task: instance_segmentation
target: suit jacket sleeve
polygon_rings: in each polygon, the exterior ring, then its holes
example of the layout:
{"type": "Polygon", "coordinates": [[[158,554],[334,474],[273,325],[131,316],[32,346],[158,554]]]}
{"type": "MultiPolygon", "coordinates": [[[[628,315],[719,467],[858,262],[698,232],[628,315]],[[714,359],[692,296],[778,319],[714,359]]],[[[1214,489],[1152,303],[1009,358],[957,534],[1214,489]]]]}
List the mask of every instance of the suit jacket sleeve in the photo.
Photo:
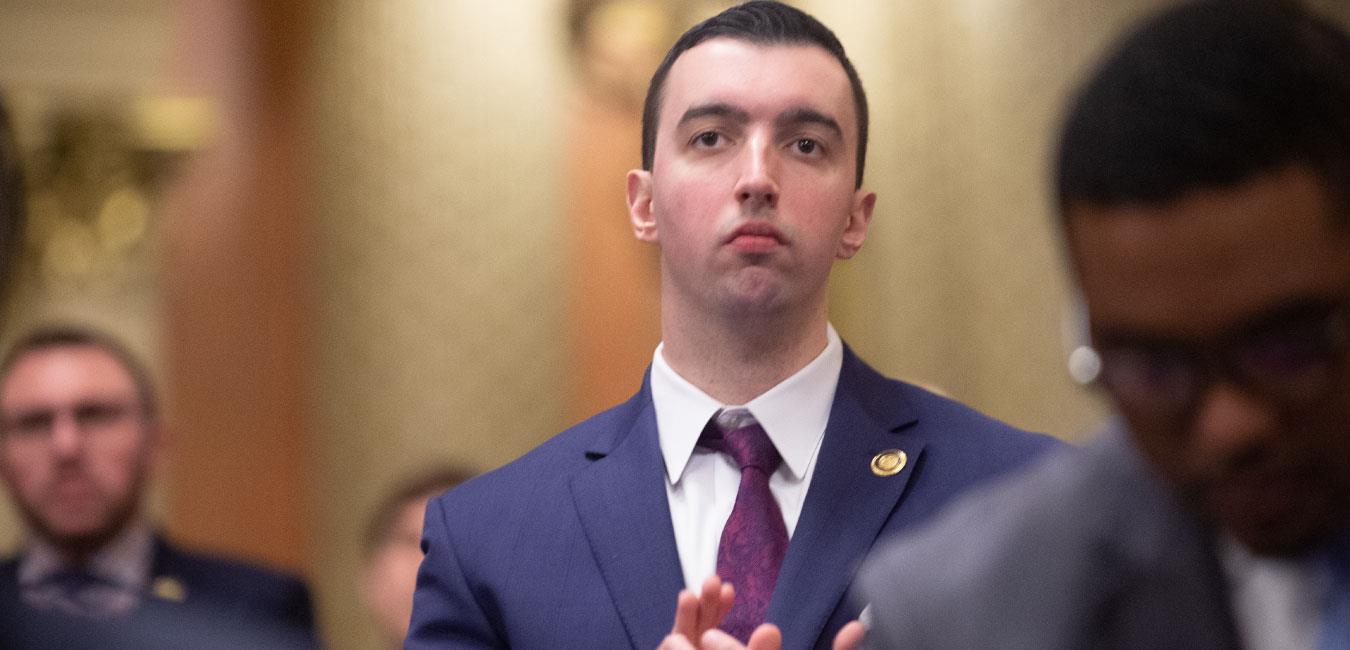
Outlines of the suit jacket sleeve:
{"type": "Polygon", "coordinates": [[[437,497],[429,502],[424,521],[422,546],[425,556],[418,572],[411,623],[404,649],[431,648],[508,648],[495,630],[490,619],[478,601],[463,570],[447,525],[443,497],[437,497]]]}

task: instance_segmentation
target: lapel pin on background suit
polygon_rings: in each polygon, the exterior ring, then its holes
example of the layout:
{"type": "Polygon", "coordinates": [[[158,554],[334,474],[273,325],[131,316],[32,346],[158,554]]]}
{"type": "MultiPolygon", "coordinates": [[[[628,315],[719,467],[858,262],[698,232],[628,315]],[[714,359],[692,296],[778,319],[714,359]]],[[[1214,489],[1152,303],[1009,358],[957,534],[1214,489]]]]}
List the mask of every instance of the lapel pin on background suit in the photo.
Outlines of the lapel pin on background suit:
{"type": "Polygon", "coordinates": [[[903,450],[895,449],[881,451],[873,457],[871,463],[871,470],[874,475],[881,477],[885,477],[892,476],[900,472],[907,465],[907,455],[903,450]]]}
{"type": "Polygon", "coordinates": [[[168,575],[155,578],[151,590],[155,597],[164,600],[181,603],[185,601],[186,597],[186,591],[182,581],[168,575]]]}

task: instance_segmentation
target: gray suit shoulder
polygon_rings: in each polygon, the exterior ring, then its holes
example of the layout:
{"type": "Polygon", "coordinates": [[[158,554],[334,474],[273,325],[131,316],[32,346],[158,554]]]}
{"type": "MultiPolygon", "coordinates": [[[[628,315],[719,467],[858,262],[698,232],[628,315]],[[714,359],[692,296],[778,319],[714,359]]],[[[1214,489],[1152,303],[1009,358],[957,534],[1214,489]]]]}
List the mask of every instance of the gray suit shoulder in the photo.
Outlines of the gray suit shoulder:
{"type": "Polygon", "coordinates": [[[926,526],[875,552],[863,569],[863,590],[870,605],[870,648],[1075,648],[1125,645],[1120,647],[1178,647],[1175,642],[1213,637],[1196,647],[1228,647],[1223,596],[1216,590],[1201,534],[1118,433],[1109,434],[1085,448],[1065,448],[1042,457],[1022,471],[988,484],[964,496],[926,526]]]}

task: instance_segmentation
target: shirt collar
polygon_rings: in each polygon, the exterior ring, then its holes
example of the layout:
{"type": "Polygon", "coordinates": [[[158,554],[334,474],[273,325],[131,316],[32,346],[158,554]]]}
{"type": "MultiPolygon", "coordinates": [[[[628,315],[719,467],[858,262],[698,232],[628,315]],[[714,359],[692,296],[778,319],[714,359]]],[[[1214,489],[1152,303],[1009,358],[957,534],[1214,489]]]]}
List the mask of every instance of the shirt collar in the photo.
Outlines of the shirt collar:
{"type": "Polygon", "coordinates": [[[820,354],[797,372],[744,405],[726,405],[719,402],[680,376],[663,358],[663,344],[658,345],[652,362],[651,387],[658,428],[658,436],[670,484],[678,484],[706,424],[719,409],[743,406],[753,414],[777,449],[788,469],[798,481],[802,479],[824,433],[828,420],[843,361],[842,341],[833,327],[827,324],[827,344],[820,354]]]}
{"type": "MultiPolygon", "coordinates": [[[[137,521],[132,523],[89,558],[84,567],[91,573],[130,590],[138,590],[144,587],[148,580],[154,545],[151,530],[144,522],[137,521]]],[[[18,570],[19,585],[35,585],[57,572],[71,568],[59,550],[44,539],[32,535],[29,540],[18,570]]]]}

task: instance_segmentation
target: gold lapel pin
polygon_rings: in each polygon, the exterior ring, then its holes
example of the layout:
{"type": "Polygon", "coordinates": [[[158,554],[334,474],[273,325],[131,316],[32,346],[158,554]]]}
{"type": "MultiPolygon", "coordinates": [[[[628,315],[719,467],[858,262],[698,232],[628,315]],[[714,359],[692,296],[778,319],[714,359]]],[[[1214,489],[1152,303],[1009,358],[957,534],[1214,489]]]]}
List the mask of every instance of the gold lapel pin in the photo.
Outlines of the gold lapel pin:
{"type": "Polygon", "coordinates": [[[151,590],[155,597],[164,600],[175,602],[183,602],[186,598],[186,590],[181,581],[173,577],[165,576],[161,576],[154,580],[151,590]]]}
{"type": "Polygon", "coordinates": [[[871,462],[871,470],[876,476],[883,477],[891,476],[900,472],[905,466],[907,462],[907,456],[904,451],[897,449],[883,451],[875,455],[871,462]]]}

